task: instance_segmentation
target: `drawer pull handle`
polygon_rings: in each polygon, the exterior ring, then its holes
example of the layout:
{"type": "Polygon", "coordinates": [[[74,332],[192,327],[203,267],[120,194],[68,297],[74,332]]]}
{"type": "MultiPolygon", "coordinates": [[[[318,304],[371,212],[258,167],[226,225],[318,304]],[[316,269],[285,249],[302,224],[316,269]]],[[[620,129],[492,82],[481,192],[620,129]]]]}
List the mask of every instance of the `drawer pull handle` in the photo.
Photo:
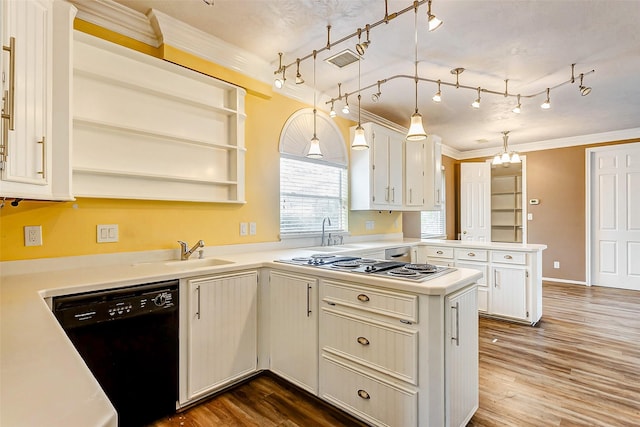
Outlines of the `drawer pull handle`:
{"type": "Polygon", "coordinates": [[[435,252],[437,253],[435,254],[442,255],[443,253],[443,251],[439,250],[435,252]]]}
{"type": "Polygon", "coordinates": [[[367,400],[371,398],[370,397],[369,393],[364,390],[360,389],[357,392],[358,396],[363,399],[367,400]]]}
{"type": "Polygon", "coordinates": [[[504,255],[504,258],[509,260],[513,259],[511,255],[504,255]]]}
{"type": "Polygon", "coordinates": [[[370,342],[367,338],[363,337],[358,337],[357,340],[358,343],[364,346],[369,345],[370,343],[370,342]]]}
{"type": "Polygon", "coordinates": [[[357,297],[358,300],[362,302],[368,302],[370,299],[367,295],[363,294],[359,294],[357,297]]]}
{"type": "Polygon", "coordinates": [[[467,255],[470,257],[475,257],[475,253],[471,252],[470,251],[467,255]]]}

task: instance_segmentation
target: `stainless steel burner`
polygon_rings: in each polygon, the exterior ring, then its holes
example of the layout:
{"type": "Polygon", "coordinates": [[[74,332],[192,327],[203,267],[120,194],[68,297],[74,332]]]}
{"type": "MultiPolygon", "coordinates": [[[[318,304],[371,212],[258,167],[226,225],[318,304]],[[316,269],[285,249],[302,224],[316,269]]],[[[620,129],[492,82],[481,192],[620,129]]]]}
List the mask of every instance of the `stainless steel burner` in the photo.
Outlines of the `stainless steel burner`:
{"type": "Polygon", "coordinates": [[[336,257],[336,255],[328,254],[315,254],[311,255],[311,258],[318,259],[327,259],[336,257]]]}
{"type": "Polygon", "coordinates": [[[406,269],[422,272],[426,273],[430,272],[434,272],[438,271],[438,270],[437,266],[429,264],[407,264],[403,267],[406,269]]]}
{"type": "Polygon", "coordinates": [[[291,259],[293,260],[291,261],[302,262],[307,262],[311,260],[311,258],[307,257],[296,257],[291,259]]]}
{"type": "Polygon", "coordinates": [[[350,261],[339,261],[331,264],[331,266],[333,266],[339,268],[356,268],[360,266],[361,264],[360,260],[354,260],[350,261]]]}
{"type": "Polygon", "coordinates": [[[401,268],[394,269],[389,271],[388,274],[390,275],[406,277],[413,277],[418,276],[421,274],[419,272],[406,269],[405,267],[401,267],[401,268]]]}

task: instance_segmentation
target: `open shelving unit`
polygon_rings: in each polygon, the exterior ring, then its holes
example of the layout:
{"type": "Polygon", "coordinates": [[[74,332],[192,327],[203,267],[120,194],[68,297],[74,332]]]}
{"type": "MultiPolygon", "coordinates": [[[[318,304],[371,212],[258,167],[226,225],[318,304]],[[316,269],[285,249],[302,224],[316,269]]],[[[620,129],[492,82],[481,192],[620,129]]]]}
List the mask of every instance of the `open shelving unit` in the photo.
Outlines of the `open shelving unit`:
{"type": "Polygon", "coordinates": [[[514,242],[519,243],[523,242],[523,211],[522,170],[521,165],[510,165],[509,168],[496,167],[492,169],[491,184],[491,240],[494,242],[514,242]]]}

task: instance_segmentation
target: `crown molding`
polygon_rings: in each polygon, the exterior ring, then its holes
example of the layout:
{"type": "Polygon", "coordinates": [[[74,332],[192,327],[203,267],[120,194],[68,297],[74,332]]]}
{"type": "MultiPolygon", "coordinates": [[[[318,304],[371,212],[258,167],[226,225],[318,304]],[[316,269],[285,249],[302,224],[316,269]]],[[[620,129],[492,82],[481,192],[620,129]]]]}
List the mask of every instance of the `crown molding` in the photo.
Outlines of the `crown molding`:
{"type": "Polygon", "coordinates": [[[78,10],[76,18],[118,33],[156,48],[160,46],[161,42],[151,25],[147,16],[111,0],[66,0],[75,6],[78,10]]]}
{"type": "MultiPolygon", "coordinates": [[[[513,145],[510,146],[520,153],[554,149],[584,145],[623,140],[640,138],[640,128],[630,128],[632,129],[619,130],[600,133],[574,136],[570,137],[546,140],[528,143],[513,145]]],[[[462,160],[481,157],[493,157],[499,148],[494,147],[485,149],[471,150],[462,152],[458,152],[459,157],[453,157],[457,160],[462,160]]]]}

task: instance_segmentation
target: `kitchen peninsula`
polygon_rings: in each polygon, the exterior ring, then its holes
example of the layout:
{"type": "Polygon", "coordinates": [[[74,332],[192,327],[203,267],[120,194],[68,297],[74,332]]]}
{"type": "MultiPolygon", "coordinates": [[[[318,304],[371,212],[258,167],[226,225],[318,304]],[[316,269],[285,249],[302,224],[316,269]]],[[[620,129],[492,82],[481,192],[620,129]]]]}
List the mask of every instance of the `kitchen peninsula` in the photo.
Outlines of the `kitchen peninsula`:
{"type": "Polygon", "coordinates": [[[181,323],[180,373],[180,405],[189,404],[238,380],[230,373],[228,382],[223,381],[198,395],[189,396],[187,379],[200,375],[187,365],[189,346],[184,342],[194,319],[190,311],[195,303],[189,283],[195,280],[212,279],[256,272],[257,320],[255,324],[257,360],[255,367],[244,378],[267,368],[371,424],[416,425],[464,425],[477,409],[477,306],[476,281],[482,276],[478,271],[462,268],[425,282],[414,282],[378,277],[352,275],[338,271],[319,271],[272,261],[315,253],[311,250],[300,248],[246,253],[220,255],[209,250],[205,259],[180,262],[161,260],[141,261],[117,255],[117,263],[61,269],[52,266],[28,268],[27,264],[37,265],[38,261],[5,263],[2,280],[1,349],[2,394],[1,425],[96,425],[117,426],[115,410],[55,319],[48,304],[54,296],[130,286],[154,281],[179,279],[181,296],[181,323]],[[303,316],[316,321],[318,334],[311,346],[317,364],[309,369],[309,360],[297,361],[312,373],[310,385],[296,376],[296,363],[289,363],[290,370],[280,369],[272,342],[286,340],[287,331],[274,328],[285,327],[282,315],[296,305],[296,300],[287,300],[288,290],[302,289],[303,316]],[[336,332],[335,325],[345,325],[344,332],[358,334],[353,340],[336,332]],[[384,344],[393,356],[375,349],[384,344]],[[276,301],[278,310],[270,310],[276,301]],[[19,270],[32,272],[19,275],[19,270]],[[32,410],[35,401],[39,410],[32,410]]]}

